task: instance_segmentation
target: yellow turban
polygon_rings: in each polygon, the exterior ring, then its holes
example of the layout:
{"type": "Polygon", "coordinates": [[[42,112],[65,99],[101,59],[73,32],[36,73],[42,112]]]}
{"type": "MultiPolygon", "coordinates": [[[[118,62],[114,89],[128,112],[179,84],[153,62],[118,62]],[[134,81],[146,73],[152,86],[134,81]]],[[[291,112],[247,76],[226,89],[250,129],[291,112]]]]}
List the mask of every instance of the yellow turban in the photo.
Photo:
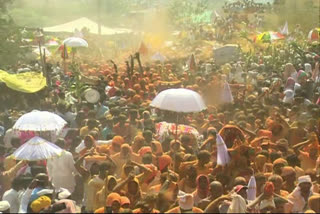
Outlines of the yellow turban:
{"type": "Polygon", "coordinates": [[[40,197],[31,203],[31,206],[30,206],[33,212],[38,213],[43,209],[50,206],[51,204],[51,199],[48,197],[46,196],[42,196],[40,197]]]}

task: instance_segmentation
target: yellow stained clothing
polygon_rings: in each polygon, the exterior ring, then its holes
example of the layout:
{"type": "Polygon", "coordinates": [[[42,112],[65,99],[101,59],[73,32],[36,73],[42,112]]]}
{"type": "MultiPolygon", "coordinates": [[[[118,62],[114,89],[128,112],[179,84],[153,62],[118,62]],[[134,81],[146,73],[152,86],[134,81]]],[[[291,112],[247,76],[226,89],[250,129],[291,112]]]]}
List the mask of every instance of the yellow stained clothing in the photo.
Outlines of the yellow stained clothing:
{"type": "Polygon", "coordinates": [[[91,130],[89,130],[88,126],[85,126],[81,128],[80,131],[80,135],[82,138],[88,135],[91,131],[95,131],[95,132],[99,133],[99,129],[98,128],[94,128],[91,130]]]}
{"type": "Polygon", "coordinates": [[[20,162],[10,169],[6,171],[1,172],[0,177],[0,181],[1,187],[2,187],[0,191],[0,195],[3,195],[3,193],[11,188],[11,183],[14,178],[19,170],[26,164],[22,161],[20,161],[20,162]]]}
{"type": "Polygon", "coordinates": [[[110,193],[111,193],[107,188],[108,188],[108,186],[110,179],[115,179],[117,181],[115,177],[113,176],[108,176],[103,187],[100,191],[97,192],[96,197],[96,206],[100,207],[104,207],[105,206],[106,198],[109,194],[110,193]],[[105,190],[107,189],[107,191],[105,190]]]}
{"type": "Polygon", "coordinates": [[[96,194],[97,196],[98,191],[99,191],[103,188],[104,184],[104,180],[103,180],[97,176],[96,176],[92,178],[88,183],[87,191],[86,208],[87,211],[91,212],[99,208],[97,205],[96,194]]]}

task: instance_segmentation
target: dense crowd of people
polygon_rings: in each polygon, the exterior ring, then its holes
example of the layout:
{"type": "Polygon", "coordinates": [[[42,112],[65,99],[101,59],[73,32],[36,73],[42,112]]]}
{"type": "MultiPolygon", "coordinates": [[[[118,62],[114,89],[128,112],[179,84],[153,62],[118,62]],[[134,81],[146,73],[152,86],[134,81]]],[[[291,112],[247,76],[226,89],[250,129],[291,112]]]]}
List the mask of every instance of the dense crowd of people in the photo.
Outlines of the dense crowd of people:
{"type": "Polygon", "coordinates": [[[48,66],[50,83],[47,88],[34,94],[27,95],[16,92],[2,85],[0,128],[0,212],[9,213],[154,213],[320,213],[320,156],[320,101],[319,44],[309,44],[303,52],[285,45],[250,55],[241,53],[238,61],[220,65],[204,60],[182,68],[185,59],[175,59],[165,63],[155,62],[142,64],[138,53],[131,57],[129,61],[118,65],[104,61],[86,61],[67,70],[58,64],[48,66]],[[59,157],[41,161],[18,161],[12,158],[13,152],[31,138],[15,132],[12,128],[16,120],[22,115],[35,109],[54,112],[69,123],[56,139],[42,133],[36,133],[59,146],[63,151],[59,157]],[[177,113],[151,108],[150,104],[159,92],[172,87],[190,89],[199,93],[207,103],[207,110],[197,113],[179,114],[177,122],[177,113]],[[82,95],[72,88],[70,82],[80,84],[79,72],[99,76],[90,86],[99,92],[100,97],[96,103],[87,102],[82,95]],[[188,132],[178,134],[171,130],[160,136],[158,124],[163,121],[182,124],[197,129],[198,136],[188,132]],[[78,72],[72,70],[78,66],[78,72]]]}

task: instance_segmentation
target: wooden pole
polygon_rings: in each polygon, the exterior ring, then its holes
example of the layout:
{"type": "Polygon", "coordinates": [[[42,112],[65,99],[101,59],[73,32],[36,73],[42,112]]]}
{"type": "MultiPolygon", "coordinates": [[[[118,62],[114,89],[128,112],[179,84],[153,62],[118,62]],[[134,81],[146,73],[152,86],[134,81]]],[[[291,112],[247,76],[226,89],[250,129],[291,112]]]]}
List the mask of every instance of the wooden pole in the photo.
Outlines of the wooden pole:
{"type": "Polygon", "coordinates": [[[46,49],[44,49],[43,62],[43,76],[47,77],[46,78],[46,82],[48,87],[49,87],[50,83],[47,72],[46,65],[46,49]]]}
{"type": "Polygon", "coordinates": [[[72,63],[74,63],[75,52],[76,50],[73,46],[72,48],[72,63]]]}
{"type": "Polygon", "coordinates": [[[175,138],[175,142],[177,142],[178,138],[178,132],[179,118],[179,114],[177,111],[176,115],[177,113],[176,122],[176,129],[175,138]]]}
{"type": "Polygon", "coordinates": [[[41,40],[39,36],[38,40],[38,44],[40,57],[40,61],[43,67],[42,51],[41,48],[41,40]]]}
{"type": "Polygon", "coordinates": [[[66,67],[66,51],[67,49],[66,44],[63,44],[64,48],[63,49],[64,53],[63,51],[63,59],[64,73],[66,73],[67,72],[66,67]]]}

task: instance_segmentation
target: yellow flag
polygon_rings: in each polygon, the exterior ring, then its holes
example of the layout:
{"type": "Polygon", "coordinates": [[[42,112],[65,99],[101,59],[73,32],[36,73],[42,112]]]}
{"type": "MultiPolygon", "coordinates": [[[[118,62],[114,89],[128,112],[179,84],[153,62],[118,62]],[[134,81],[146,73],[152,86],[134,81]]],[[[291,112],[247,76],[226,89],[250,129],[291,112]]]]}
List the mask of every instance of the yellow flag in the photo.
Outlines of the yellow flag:
{"type": "Polygon", "coordinates": [[[46,85],[46,78],[41,74],[43,73],[33,72],[28,72],[17,74],[10,74],[5,71],[1,70],[0,71],[0,82],[4,82],[7,86],[8,87],[14,90],[26,93],[34,93],[39,91],[45,87],[46,85]]]}

